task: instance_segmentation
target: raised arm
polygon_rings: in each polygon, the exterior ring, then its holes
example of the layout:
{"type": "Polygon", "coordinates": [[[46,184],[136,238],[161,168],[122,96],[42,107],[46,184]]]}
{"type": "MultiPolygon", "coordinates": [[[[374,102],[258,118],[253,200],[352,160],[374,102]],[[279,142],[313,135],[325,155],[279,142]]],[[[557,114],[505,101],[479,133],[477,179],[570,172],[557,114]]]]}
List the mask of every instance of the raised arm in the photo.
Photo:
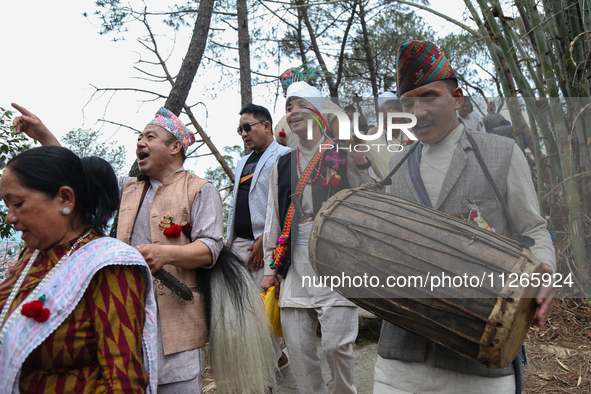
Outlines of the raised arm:
{"type": "Polygon", "coordinates": [[[51,132],[47,128],[38,117],[23,107],[15,103],[11,105],[22,114],[13,119],[13,125],[16,130],[16,134],[24,133],[32,139],[39,141],[43,146],[47,145],[62,146],[51,132]]]}

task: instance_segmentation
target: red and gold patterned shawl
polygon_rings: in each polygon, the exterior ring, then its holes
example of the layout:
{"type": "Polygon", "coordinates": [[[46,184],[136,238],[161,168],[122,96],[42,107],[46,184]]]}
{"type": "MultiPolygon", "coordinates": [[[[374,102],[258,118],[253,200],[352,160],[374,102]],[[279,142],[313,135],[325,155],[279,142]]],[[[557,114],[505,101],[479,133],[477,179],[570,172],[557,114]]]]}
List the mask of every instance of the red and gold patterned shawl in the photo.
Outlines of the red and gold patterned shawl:
{"type": "MultiPolygon", "coordinates": [[[[22,393],[144,393],[148,384],[148,376],[142,358],[142,332],[145,322],[146,284],[139,268],[135,266],[112,265],[102,269],[95,274],[80,301],[69,316],[44,342],[31,353],[23,364],[18,387],[22,393]]],[[[17,307],[71,247],[75,239],[51,249],[34,263],[8,313],[17,307]]],[[[14,284],[34,251],[25,250],[8,278],[0,284],[0,309],[3,307],[14,284]]],[[[77,249],[100,236],[93,230],[80,244],[77,249]]]]}

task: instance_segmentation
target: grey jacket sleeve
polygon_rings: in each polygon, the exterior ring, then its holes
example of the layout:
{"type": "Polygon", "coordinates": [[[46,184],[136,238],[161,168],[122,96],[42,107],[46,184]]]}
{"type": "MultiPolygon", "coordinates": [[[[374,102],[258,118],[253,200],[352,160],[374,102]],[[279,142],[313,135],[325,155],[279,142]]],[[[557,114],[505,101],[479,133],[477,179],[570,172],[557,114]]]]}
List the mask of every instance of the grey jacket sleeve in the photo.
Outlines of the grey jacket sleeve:
{"type": "Polygon", "coordinates": [[[527,235],[535,240],[535,244],[531,249],[533,255],[541,261],[556,270],[556,265],[555,250],[547,228],[547,222],[540,214],[537,197],[531,177],[526,159],[517,144],[515,144],[513,150],[511,161],[507,178],[507,187],[506,202],[510,212],[519,230],[523,235],[527,235]]]}

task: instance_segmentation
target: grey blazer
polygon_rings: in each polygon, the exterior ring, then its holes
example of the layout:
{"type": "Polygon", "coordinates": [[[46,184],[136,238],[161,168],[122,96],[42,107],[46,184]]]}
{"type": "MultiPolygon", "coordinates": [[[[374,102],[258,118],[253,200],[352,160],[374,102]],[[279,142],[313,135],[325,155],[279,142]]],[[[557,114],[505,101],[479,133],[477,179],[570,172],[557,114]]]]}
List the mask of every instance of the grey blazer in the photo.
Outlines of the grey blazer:
{"type": "MultiPolygon", "coordinates": [[[[258,162],[253,176],[249,193],[249,207],[254,238],[258,238],[263,233],[266,216],[270,177],[273,168],[279,156],[291,150],[290,148],[282,146],[274,140],[264,152],[258,162]]],[[[250,154],[240,159],[237,165],[233,196],[228,217],[227,228],[227,238],[228,244],[230,247],[235,237],[234,227],[236,202],[239,186],[239,180],[245,164],[250,154]]]]}

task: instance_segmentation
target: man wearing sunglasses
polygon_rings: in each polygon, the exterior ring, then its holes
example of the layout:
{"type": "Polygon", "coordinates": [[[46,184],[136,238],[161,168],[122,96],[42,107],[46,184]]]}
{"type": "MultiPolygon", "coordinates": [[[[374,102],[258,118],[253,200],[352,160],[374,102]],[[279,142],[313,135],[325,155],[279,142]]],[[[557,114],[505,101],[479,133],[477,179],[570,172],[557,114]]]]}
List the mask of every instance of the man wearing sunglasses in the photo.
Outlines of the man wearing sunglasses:
{"type": "MultiPolygon", "coordinates": [[[[227,237],[228,243],[247,265],[252,273],[256,283],[259,287],[264,277],[262,237],[266,216],[270,174],[279,156],[290,150],[274,141],[271,115],[265,107],[253,104],[249,104],[240,111],[240,117],[238,133],[252,153],[242,158],[237,165],[233,196],[228,217],[227,228],[227,237]]],[[[281,351],[279,338],[274,338],[277,359],[280,368],[287,366],[287,357],[281,351]]]]}

